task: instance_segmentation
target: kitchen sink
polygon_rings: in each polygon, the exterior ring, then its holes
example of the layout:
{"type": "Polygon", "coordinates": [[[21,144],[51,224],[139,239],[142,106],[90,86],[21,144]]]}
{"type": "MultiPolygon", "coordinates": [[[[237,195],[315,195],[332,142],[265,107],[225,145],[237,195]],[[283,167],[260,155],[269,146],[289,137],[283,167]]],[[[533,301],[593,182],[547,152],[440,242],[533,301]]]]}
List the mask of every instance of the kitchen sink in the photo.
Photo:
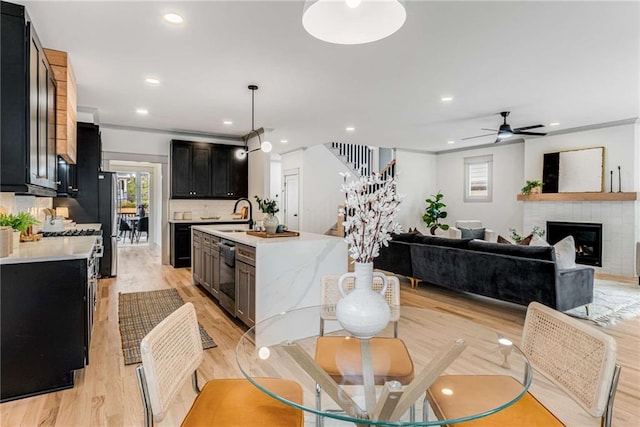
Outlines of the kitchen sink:
{"type": "Polygon", "coordinates": [[[224,232],[244,232],[247,230],[243,229],[222,229],[217,231],[224,232]]]}

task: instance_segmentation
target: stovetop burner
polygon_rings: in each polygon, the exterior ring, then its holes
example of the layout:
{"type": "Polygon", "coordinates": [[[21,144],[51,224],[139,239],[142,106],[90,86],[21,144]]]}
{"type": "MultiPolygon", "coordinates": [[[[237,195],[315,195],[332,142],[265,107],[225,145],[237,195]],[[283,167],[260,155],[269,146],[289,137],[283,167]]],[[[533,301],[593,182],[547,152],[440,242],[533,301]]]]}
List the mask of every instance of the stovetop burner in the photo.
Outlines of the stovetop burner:
{"type": "Polygon", "coordinates": [[[43,232],[43,237],[68,237],[83,236],[87,236],[102,235],[102,230],[84,229],[70,229],[72,230],[67,230],[59,232],[43,232]]]}

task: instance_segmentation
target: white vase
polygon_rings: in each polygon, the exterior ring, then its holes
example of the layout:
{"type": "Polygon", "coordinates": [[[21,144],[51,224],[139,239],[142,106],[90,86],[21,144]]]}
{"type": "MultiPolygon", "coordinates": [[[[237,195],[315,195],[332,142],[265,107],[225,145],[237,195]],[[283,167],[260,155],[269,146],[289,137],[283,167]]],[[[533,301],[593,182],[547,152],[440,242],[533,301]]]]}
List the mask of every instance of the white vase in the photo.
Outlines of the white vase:
{"type": "Polygon", "coordinates": [[[336,307],[336,317],[342,327],[356,337],[364,339],[373,337],[387,326],[390,319],[390,310],[389,305],[384,296],[387,286],[386,276],[382,273],[373,271],[373,263],[355,263],[354,272],[347,273],[341,276],[338,282],[338,288],[342,296],[336,307]],[[355,288],[347,294],[344,288],[344,281],[350,277],[355,277],[355,288]],[[383,281],[383,287],[380,292],[373,291],[373,276],[380,276],[383,281]]]}
{"type": "Polygon", "coordinates": [[[266,214],[263,221],[265,230],[268,234],[272,234],[276,233],[277,226],[279,225],[279,220],[275,214],[266,214]]]}

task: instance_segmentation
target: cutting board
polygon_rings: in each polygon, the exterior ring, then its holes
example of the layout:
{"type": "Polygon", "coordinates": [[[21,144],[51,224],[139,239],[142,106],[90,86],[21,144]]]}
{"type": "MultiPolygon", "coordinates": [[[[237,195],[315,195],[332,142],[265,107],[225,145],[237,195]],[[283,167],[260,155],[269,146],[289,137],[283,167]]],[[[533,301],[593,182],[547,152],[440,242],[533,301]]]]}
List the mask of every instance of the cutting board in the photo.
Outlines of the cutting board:
{"type": "Polygon", "coordinates": [[[289,237],[292,237],[299,236],[300,233],[296,231],[286,231],[279,233],[272,233],[252,231],[246,231],[246,234],[258,237],[265,238],[289,237]]]}

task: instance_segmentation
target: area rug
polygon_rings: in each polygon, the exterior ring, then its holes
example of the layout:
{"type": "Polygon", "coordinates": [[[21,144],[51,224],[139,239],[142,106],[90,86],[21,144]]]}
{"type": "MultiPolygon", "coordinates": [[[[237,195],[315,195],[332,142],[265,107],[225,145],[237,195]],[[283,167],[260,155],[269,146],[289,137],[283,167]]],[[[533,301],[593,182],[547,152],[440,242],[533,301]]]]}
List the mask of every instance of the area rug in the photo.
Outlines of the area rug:
{"type": "MultiPolygon", "coordinates": [[[[184,302],[175,288],[155,291],[127,293],[120,293],[118,310],[119,324],[125,365],[141,363],[140,342],[154,327],[175,310],[184,304],[184,302]]],[[[200,333],[204,349],[216,347],[215,342],[199,324],[200,333]]]]}
{"type": "Polygon", "coordinates": [[[595,279],[594,284],[594,297],[593,301],[589,306],[589,315],[587,315],[584,306],[578,307],[565,312],[566,314],[576,317],[589,320],[600,326],[605,326],[614,324],[619,320],[634,318],[640,315],[640,287],[636,284],[628,284],[605,280],[595,279]]]}

